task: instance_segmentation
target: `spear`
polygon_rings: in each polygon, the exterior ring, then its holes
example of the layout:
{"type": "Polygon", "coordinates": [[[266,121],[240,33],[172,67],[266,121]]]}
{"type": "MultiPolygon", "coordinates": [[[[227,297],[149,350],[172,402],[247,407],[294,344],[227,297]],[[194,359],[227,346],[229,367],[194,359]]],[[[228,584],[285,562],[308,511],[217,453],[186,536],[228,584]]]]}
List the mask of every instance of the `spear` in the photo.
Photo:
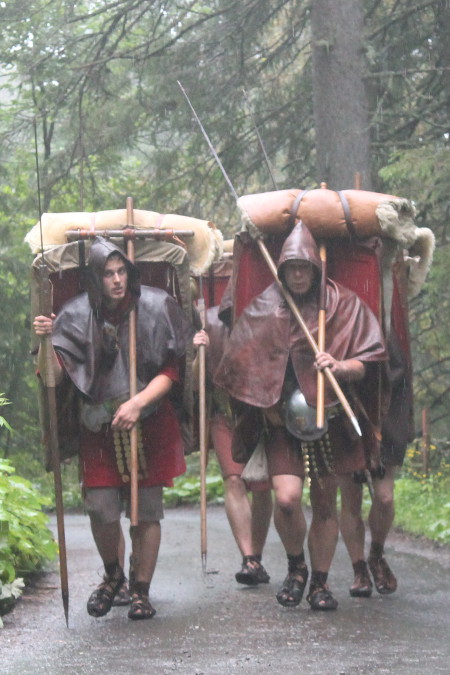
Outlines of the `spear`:
{"type": "Polygon", "coordinates": [[[273,173],[272,167],[267,154],[263,141],[261,136],[254,116],[252,111],[247,93],[245,89],[243,89],[243,93],[246,101],[257,137],[266,162],[271,179],[275,190],[278,190],[278,186],[273,173]]]}
{"type": "MultiPolygon", "coordinates": [[[[284,287],[278,277],[277,269],[269,252],[262,238],[259,235],[256,239],[257,245],[263,257],[266,262],[275,281],[278,285],[287,303],[294,315],[314,353],[316,354],[320,351],[314,338],[304,320],[293,298],[288,289],[284,287]]],[[[345,412],[349,418],[358,435],[363,436],[357,419],[348,402],[343,391],[329,367],[325,367],[323,371],[333,389],[345,412]]],[[[179,81],[177,82],[182,92],[217,163],[236,201],[238,200],[238,195],[225,170],[220,159],[205,130],[185,90],[179,81]]]]}
{"type": "MultiPolygon", "coordinates": [[[[134,425],[130,431],[130,496],[130,527],[136,527],[138,524],[138,444],[137,425],[134,425]]],[[[134,306],[129,315],[129,386],[130,390],[129,395],[130,399],[137,394],[136,347],[136,311],[134,306]]],[[[133,200],[129,196],[126,201],[127,221],[127,227],[133,227],[133,200]]],[[[131,236],[127,238],[127,256],[131,263],[134,263],[135,255],[134,239],[131,236]]]]}
{"type": "MultiPolygon", "coordinates": [[[[206,362],[205,345],[201,344],[198,351],[199,365],[199,434],[200,456],[200,496],[201,518],[201,547],[202,569],[204,574],[206,573],[207,551],[207,510],[206,479],[207,457],[206,430],[206,362]]],[[[206,323],[205,301],[203,295],[203,289],[202,278],[200,274],[200,296],[197,302],[197,306],[200,316],[202,328],[205,329],[206,323]]]]}
{"type": "MultiPolygon", "coordinates": [[[[326,343],[326,293],[327,289],[326,285],[327,265],[327,251],[325,242],[321,241],[319,247],[319,252],[321,263],[321,282],[318,321],[318,347],[320,351],[324,352],[326,343]]],[[[325,422],[324,397],[325,391],[325,386],[324,375],[322,371],[318,369],[317,376],[317,397],[316,424],[319,429],[324,428],[325,422]]],[[[326,183],[321,183],[321,188],[326,189],[326,183]]]]}
{"type": "MultiPolygon", "coordinates": [[[[56,400],[56,379],[54,369],[54,351],[50,335],[43,335],[40,339],[40,359],[41,377],[45,388],[48,411],[48,427],[46,431],[46,437],[49,448],[54,479],[55,500],[60,568],[61,592],[66,624],[68,628],[69,599],[68,576],[64,520],[64,509],[62,493],[62,486],[58,432],[58,424],[56,400]]],[[[39,290],[39,313],[48,317],[52,317],[52,286],[49,277],[49,271],[45,260],[44,253],[41,214],[39,172],[39,168],[37,148],[37,140],[36,119],[34,119],[35,152],[39,209],[39,218],[41,238],[41,261],[38,268],[39,290]]]]}

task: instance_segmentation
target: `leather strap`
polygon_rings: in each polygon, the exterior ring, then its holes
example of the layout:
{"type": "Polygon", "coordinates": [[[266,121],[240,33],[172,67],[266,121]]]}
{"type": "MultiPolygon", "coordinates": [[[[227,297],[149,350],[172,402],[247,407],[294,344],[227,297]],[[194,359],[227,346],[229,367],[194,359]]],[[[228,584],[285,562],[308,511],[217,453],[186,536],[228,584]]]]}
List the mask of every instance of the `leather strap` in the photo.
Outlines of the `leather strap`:
{"type": "Polygon", "coordinates": [[[343,191],[338,191],[337,193],[340,199],[343,209],[345,219],[347,228],[350,238],[352,242],[356,242],[357,238],[357,234],[352,221],[350,208],[346,197],[343,191]]]}
{"type": "Polygon", "coordinates": [[[295,199],[291,208],[289,220],[289,228],[291,229],[296,225],[297,212],[302,199],[309,190],[305,189],[300,192],[295,199]]]}

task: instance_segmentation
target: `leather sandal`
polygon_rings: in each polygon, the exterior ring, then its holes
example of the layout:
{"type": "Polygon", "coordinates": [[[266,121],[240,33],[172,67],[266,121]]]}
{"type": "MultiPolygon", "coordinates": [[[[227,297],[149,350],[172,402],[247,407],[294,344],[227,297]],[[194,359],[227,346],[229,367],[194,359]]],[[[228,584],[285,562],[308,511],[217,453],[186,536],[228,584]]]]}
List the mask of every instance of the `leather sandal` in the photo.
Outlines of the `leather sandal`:
{"type": "Polygon", "coordinates": [[[322,585],[324,586],[315,586],[311,585],[309,591],[307,598],[307,600],[312,610],[319,610],[323,611],[336,610],[338,605],[337,600],[333,596],[327,584],[322,585]]]}
{"type": "Polygon", "coordinates": [[[299,605],[303,597],[308,578],[308,571],[307,566],[304,564],[299,566],[293,571],[289,571],[281,587],[275,596],[281,606],[292,607],[299,605]]]}
{"type": "Polygon", "coordinates": [[[130,604],[130,593],[129,589],[128,580],[125,578],[123,583],[116,595],[113,601],[112,606],[126,606],[130,604]]]}
{"type": "Polygon", "coordinates": [[[368,561],[368,565],[373,577],[377,592],[383,595],[386,594],[390,594],[395,592],[397,588],[397,580],[384,557],[384,556],[379,557],[369,556],[368,561]]]}
{"type": "Polygon", "coordinates": [[[121,567],[117,567],[117,572],[113,575],[104,574],[103,581],[99,586],[90,596],[87,603],[87,611],[89,615],[98,618],[106,615],[110,610],[113,604],[114,599],[117,593],[123,584],[125,577],[121,567]]]}
{"type": "Polygon", "coordinates": [[[355,597],[371,597],[373,585],[368,570],[367,563],[363,560],[358,560],[353,566],[355,575],[353,583],[349,590],[350,596],[355,597]]]}
{"type": "Polygon", "coordinates": [[[240,571],[236,573],[235,578],[238,583],[250,586],[255,586],[261,583],[269,583],[270,577],[261,563],[252,555],[243,556],[242,566],[240,571]]]}
{"type": "Polygon", "coordinates": [[[128,612],[128,617],[133,620],[138,620],[149,619],[153,617],[156,613],[156,611],[150,603],[148,595],[144,595],[137,592],[133,592],[131,599],[131,604],[130,608],[128,612]]]}

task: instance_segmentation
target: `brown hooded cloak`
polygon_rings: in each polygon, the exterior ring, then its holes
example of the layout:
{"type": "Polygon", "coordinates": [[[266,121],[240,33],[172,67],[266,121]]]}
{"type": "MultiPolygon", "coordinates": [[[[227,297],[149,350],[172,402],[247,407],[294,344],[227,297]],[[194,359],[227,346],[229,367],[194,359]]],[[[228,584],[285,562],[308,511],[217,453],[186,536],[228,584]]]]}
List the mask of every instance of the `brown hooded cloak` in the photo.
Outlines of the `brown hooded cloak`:
{"type": "MultiPolygon", "coordinates": [[[[309,404],[316,405],[317,383],[317,372],[314,366],[314,354],[300,327],[291,312],[277,283],[273,283],[247,306],[239,318],[231,334],[227,348],[215,375],[215,384],[225,389],[236,399],[260,408],[269,408],[278,402],[281,398],[289,361],[299,386],[309,404]]],[[[336,360],[357,359],[364,363],[384,361],[387,357],[381,328],[375,316],[369,308],[356,294],[327,278],[326,283],[326,349],[336,360]]],[[[307,228],[300,222],[284,243],[278,265],[278,277],[283,282],[284,274],[283,267],[287,260],[310,261],[316,270],[315,279],[309,292],[298,300],[299,309],[312,335],[317,340],[321,266],[319,254],[315,241],[307,228]]],[[[333,391],[327,381],[325,392],[325,404],[328,408],[338,402],[333,391]]]]}

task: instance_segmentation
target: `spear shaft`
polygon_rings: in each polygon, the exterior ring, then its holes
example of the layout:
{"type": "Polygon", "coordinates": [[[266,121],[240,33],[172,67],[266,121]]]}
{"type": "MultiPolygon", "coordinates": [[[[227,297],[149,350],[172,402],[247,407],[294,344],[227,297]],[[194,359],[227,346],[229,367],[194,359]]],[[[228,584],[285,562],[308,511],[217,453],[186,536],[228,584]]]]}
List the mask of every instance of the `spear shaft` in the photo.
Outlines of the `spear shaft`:
{"type": "MultiPolygon", "coordinates": [[[[130,527],[137,527],[138,523],[138,432],[137,424],[135,424],[130,431],[130,454],[131,458],[130,477],[130,527]]],[[[129,399],[133,398],[137,393],[137,375],[136,352],[136,309],[133,307],[129,314],[129,399]]],[[[133,227],[133,201],[131,197],[128,197],[126,202],[127,220],[127,227],[133,227]]],[[[134,240],[130,236],[127,240],[127,257],[134,265],[135,255],[134,240]]]]}
{"type": "MultiPolygon", "coordinates": [[[[43,335],[40,341],[41,359],[40,357],[41,375],[45,387],[48,412],[48,427],[46,431],[47,441],[49,447],[54,480],[55,502],[57,525],[60,571],[62,600],[67,628],[68,626],[69,598],[67,556],[66,551],[64,517],[64,511],[58,433],[58,424],[56,398],[56,384],[53,363],[54,352],[50,335],[43,335]]],[[[49,277],[47,264],[40,263],[38,271],[39,277],[39,294],[40,314],[51,317],[52,313],[52,306],[51,283],[49,277]]]]}
{"type": "MultiPolygon", "coordinates": [[[[199,365],[199,434],[200,456],[200,489],[201,525],[201,549],[202,567],[203,573],[206,573],[207,553],[207,505],[206,482],[207,456],[206,421],[206,354],[205,345],[201,344],[198,351],[199,365]]],[[[205,304],[203,293],[202,279],[200,275],[200,297],[197,303],[197,306],[200,316],[202,328],[205,329],[206,325],[206,319],[205,304]]]]}
{"type": "MultiPolygon", "coordinates": [[[[47,442],[50,449],[50,455],[54,480],[55,501],[60,569],[61,593],[66,624],[68,628],[69,602],[68,573],[64,518],[64,510],[58,432],[58,423],[56,399],[56,381],[53,362],[54,352],[50,335],[43,335],[40,340],[42,379],[45,388],[48,411],[48,429],[46,429],[47,442]]],[[[52,317],[52,286],[49,277],[49,271],[44,257],[40,194],[40,181],[37,138],[36,117],[33,121],[34,132],[36,169],[42,258],[38,269],[39,287],[39,306],[40,314],[48,317],[52,317]]]]}

